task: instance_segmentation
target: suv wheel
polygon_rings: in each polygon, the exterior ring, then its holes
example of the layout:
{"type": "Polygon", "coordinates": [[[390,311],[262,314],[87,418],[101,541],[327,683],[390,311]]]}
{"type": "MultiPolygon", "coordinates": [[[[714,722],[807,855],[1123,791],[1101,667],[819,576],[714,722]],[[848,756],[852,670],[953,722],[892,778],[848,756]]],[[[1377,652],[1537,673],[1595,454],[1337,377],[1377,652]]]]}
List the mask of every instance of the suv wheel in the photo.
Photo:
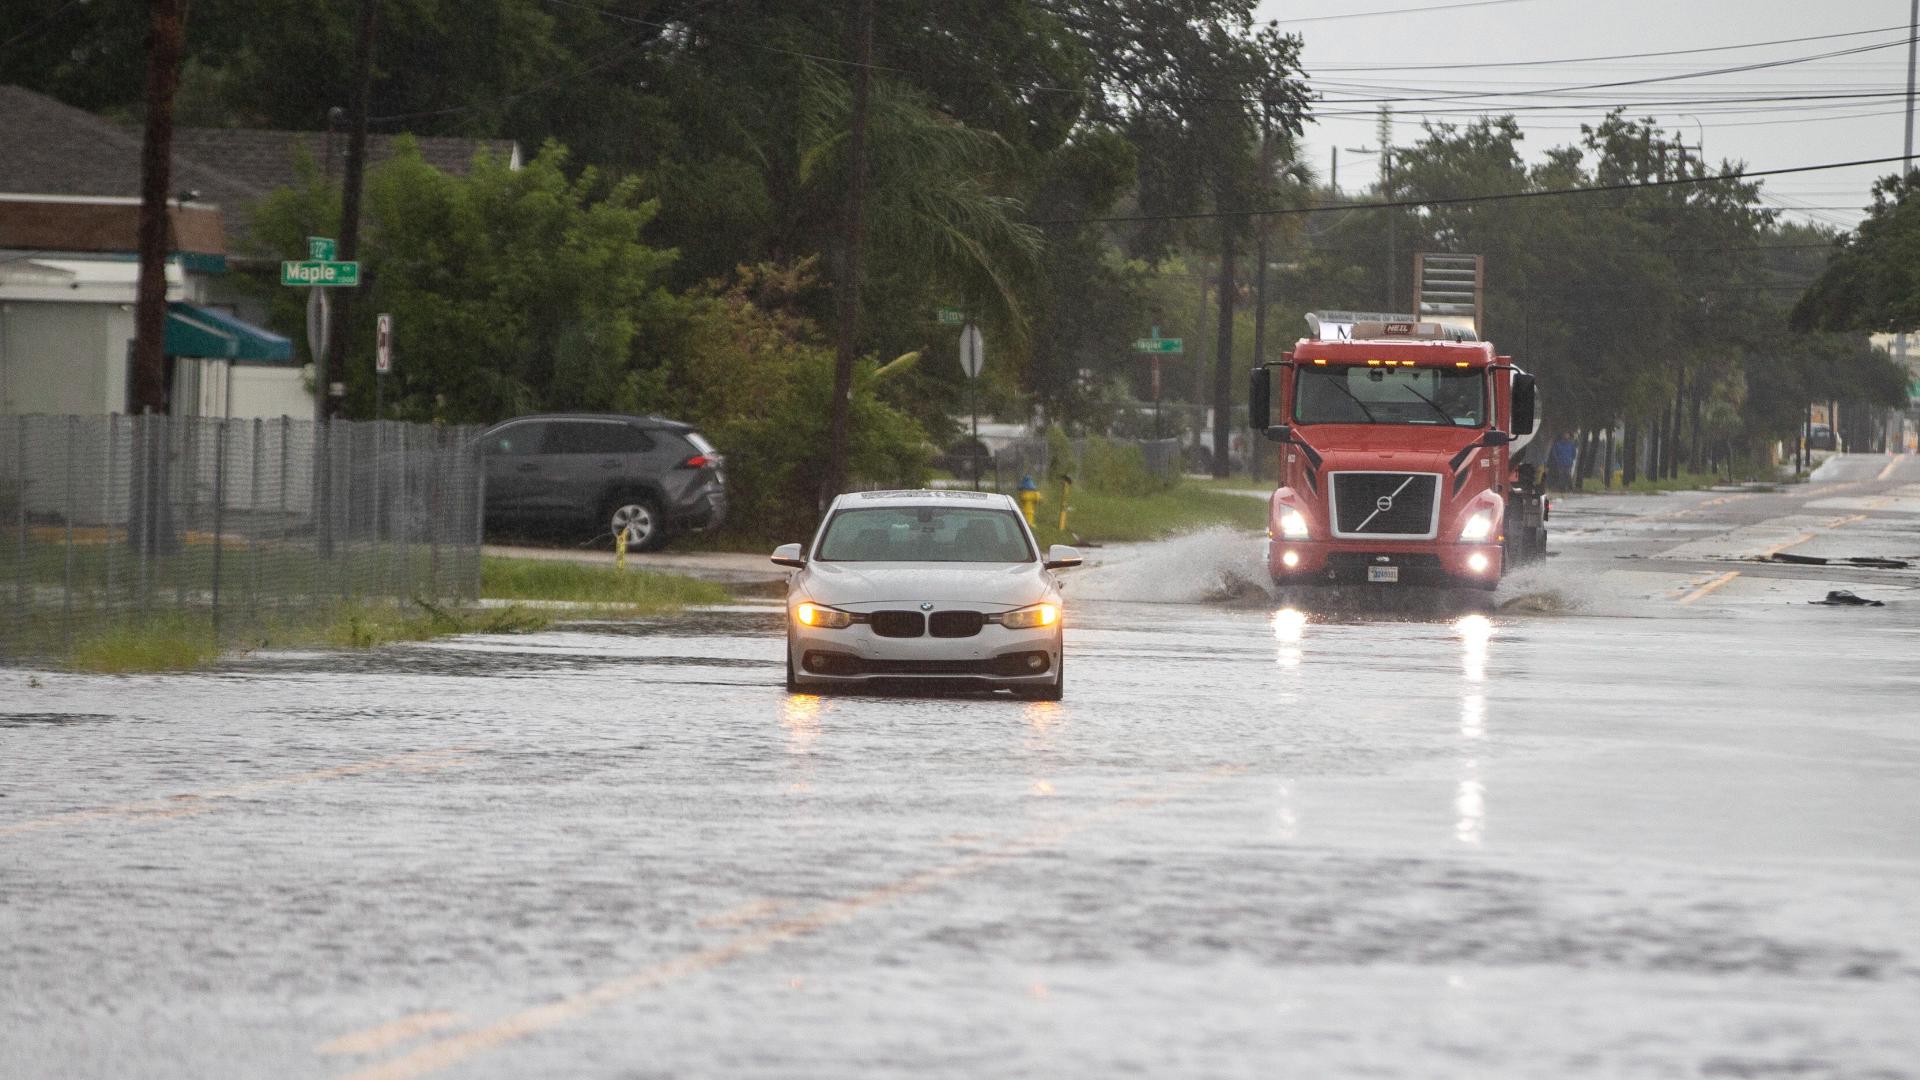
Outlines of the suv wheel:
{"type": "Polygon", "coordinates": [[[667,539],[665,523],[657,504],[652,500],[643,496],[622,496],[611,501],[603,517],[609,532],[616,537],[625,532],[628,550],[647,551],[658,549],[667,539]]]}

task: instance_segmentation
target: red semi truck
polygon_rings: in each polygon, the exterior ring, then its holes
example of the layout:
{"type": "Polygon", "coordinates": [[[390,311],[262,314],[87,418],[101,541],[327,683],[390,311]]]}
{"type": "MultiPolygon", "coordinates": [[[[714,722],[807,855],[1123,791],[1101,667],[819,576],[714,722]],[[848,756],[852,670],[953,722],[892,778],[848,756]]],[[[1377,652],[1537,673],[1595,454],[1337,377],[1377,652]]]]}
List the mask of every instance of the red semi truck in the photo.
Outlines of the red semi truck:
{"type": "Polygon", "coordinates": [[[1270,499],[1267,560],[1272,579],[1279,586],[1347,583],[1440,585],[1494,589],[1508,566],[1544,555],[1547,505],[1535,466],[1515,464],[1515,456],[1537,430],[1535,381],[1467,327],[1392,317],[1340,316],[1308,316],[1311,333],[1278,363],[1253,369],[1249,401],[1251,426],[1279,445],[1279,486],[1270,499]]]}

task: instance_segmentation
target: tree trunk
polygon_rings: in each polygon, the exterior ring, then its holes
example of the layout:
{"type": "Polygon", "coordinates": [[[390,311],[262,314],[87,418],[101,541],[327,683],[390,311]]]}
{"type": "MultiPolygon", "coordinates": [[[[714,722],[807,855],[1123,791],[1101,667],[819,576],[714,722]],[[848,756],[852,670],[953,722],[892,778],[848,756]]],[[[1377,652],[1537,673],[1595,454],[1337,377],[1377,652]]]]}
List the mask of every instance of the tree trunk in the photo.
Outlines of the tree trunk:
{"type": "Polygon", "coordinates": [[[1230,472],[1230,443],[1232,426],[1232,344],[1235,301],[1236,223],[1232,217],[1222,217],[1219,300],[1213,392],[1213,476],[1224,479],[1230,472]]]}
{"type": "Polygon", "coordinates": [[[856,360],[862,262],[865,234],[864,207],[867,178],[867,126],[870,91],[874,8],[873,0],[859,0],[855,15],[855,58],[849,143],[850,169],[845,207],[844,249],[837,292],[836,362],[829,420],[827,465],[818,503],[822,511],[848,484],[852,372],[856,360]]]}
{"type": "Polygon", "coordinates": [[[1637,481],[1639,473],[1639,425],[1636,421],[1629,419],[1624,427],[1622,462],[1622,488],[1629,488],[1637,481]]]}
{"type": "Polygon", "coordinates": [[[1583,432],[1579,448],[1573,487],[1576,491],[1583,489],[1585,483],[1593,471],[1594,459],[1599,439],[1598,432],[1589,429],[1583,432]]]}
{"type": "Polygon", "coordinates": [[[1602,475],[1603,489],[1611,489],[1613,476],[1614,454],[1614,444],[1613,429],[1611,421],[1604,435],[1605,447],[1605,456],[1602,475]]]}

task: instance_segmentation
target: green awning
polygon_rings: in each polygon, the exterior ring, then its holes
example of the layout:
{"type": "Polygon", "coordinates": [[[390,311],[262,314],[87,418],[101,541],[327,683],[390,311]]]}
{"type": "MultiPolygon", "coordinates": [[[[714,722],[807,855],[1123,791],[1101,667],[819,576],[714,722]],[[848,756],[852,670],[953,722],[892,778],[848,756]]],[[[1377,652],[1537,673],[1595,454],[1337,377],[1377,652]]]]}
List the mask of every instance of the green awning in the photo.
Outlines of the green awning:
{"type": "Polygon", "coordinates": [[[291,362],[293,358],[292,344],[289,339],[222,313],[182,302],[170,302],[168,306],[164,343],[166,354],[170,356],[264,362],[291,362]]]}

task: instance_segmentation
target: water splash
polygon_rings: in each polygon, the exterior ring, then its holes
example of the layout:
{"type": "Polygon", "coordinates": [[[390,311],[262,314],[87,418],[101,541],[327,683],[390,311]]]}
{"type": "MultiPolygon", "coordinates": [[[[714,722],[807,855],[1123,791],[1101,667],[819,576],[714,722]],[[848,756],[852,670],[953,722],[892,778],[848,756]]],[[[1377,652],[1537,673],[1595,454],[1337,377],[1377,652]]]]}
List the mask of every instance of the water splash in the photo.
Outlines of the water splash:
{"type": "Polygon", "coordinates": [[[1260,536],[1220,526],[1148,544],[1114,546],[1101,551],[1099,562],[1069,577],[1068,594],[1074,598],[1157,603],[1266,604],[1270,599],[1263,559],[1265,540],[1260,536]]]}

